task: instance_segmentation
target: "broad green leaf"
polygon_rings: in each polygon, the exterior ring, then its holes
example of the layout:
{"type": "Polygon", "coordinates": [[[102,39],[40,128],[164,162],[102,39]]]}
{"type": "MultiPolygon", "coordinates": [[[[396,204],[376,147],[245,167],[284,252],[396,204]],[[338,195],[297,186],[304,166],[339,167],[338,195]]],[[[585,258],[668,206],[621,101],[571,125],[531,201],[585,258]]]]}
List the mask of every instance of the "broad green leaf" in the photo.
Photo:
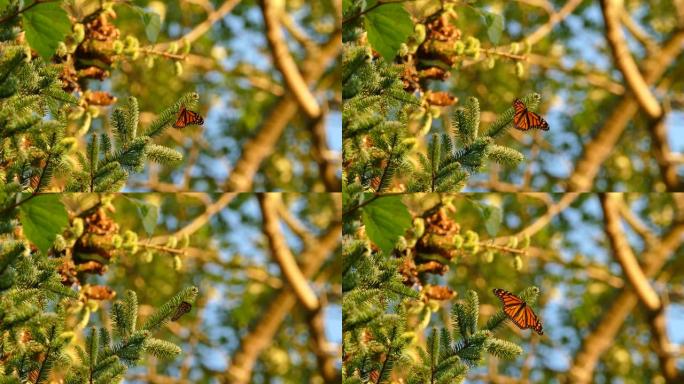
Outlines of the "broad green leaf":
{"type": "Polygon", "coordinates": [[[483,14],[484,21],[487,26],[487,34],[490,41],[494,44],[498,44],[504,27],[504,20],[503,16],[499,14],[491,13],[488,12],[483,14]]]}
{"type": "Polygon", "coordinates": [[[160,15],[154,12],[145,12],[142,16],[143,22],[145,26],[145,32],[147,37],[150,42],[156,42],[159,32],[161,28],[161,20],[160,15]]]}
{"type": "Polygon", "coordinates": [[[135,206],[137,211],[138,216],[141,220],[144,229],[148,236],[151,236],[154,232],[154,230],[158,222],[159,211],[159,207],[156,206],[145,201],[128,197],[128,200],[132,202],[135,206]]]}
{"type": "Polygon", "coordinates": [[[68,224],[68,216],[59,194],[45,194],[43,195],[38,195],[21,204],[19,218],[22,225],[24,234],[28,240],[37,246],[44,255],[54,242],[56,235],[61,233],[68,224]]]}
{"type": "Polygon", "coordinates": [[[351,5],[353,4],[352,0],[343,0],[343,12],[346,12],[351,5]]]}
{"type": "Polygon", "coordinates": [[[26,38],[30,46],[38,52],[44,59],[48,59],[55,53],[58,43],[64,40],[65,36],[71,31],[71,26],[66,11],[60,7],[60,2],[51,2],[49,3],[42,3],[30,8],[22,14],[23,24],[26,38]]]}
{"type": "Polygon", "coordinates": [[[384,196],[378,198],[362,208],[362,218],[368,238],[376,244],[387,255],[392,251],[398,238],[404,234],[407,229],[411,226],[411,216],[407,208],[401,200],[401,196],[396,195],[394,196],[384,196]]]}
{"type": "Polygon", "coordinates": [[[9,4],[9,0],[0,0],[0,11],[4,10],[9,4]]]}
{"type": "MultiPolygon", "coordinates": [[[[391,62],[401,46],[413,32],[414,27],[409,14],[400,3],[382,4],[365,15],[365,26],[370,44],[377,51],[381,54],[386,61],[391,62]]],[[[378,1],[369,1],[366,8],[368,9],[375,5],[378,1]]]]}
{"type": "Polygon", "coordinates": [[[155,12],[151,11],[147,11],[142,8],[137,6],[133,6],[132,9],[140,16],[142,21],[145,28],[145,32],[147,37],[150,42],[156,42],[159,32],[161,28],[161,19],[160,15],[155,12]]]}
{"type": "Polygon", "coordinates": [[[502,212],[500,208],[494,206],[484,205],[480,205],[480,211],[482,216],[485,221],[485,227],[487,232],[489,236],[494,237],[498,233],[500,226],[502,222],[502,212]]]}

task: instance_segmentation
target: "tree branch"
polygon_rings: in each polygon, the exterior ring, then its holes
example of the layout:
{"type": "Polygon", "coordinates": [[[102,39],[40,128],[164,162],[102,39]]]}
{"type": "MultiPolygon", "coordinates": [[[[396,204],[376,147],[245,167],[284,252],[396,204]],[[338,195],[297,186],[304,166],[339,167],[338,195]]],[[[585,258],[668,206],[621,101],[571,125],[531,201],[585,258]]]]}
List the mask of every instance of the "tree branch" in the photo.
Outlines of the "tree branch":
{"type": "Polygon", "coordinates": [[[228,205],[237,195],[236,193],[223,193],[217,201],[207,206],[206,210],[187,225],[177,231],[172,235],[165,235],[152,238],[150,242],[152,244],[162,244],[166,242],[170,236],[181,237],[187,235],[191,235],[201,228],[216,214],[228,205]]]}
{"type": "Polygon", "coordinates": [[[661,175],[668,191],[681,191],[683,187],[677,172],[677,166],[670,160],[672,158],[667,136],[667,129],[664,115],[659,118],[652,121],[649,129],[649,133],[652,141],[651,146],[656,161],[660,170],[661,175]]]}
{"type": "Polygon", "coordinates": [[[633,58],[621,29],[620,18],[623,11],[621,0],[602,0],[601,2],[606,30],[606,37],[612,52],[616,66],[622,73],[629,88],[634,95],[641,108],[652,118],[656,119],[662,115],[663,110],[655,97],[651,92],[647,83],[633,58]]]}
{"type": "Polygon", "coordinates": [[[155,50],[160,51],[166,49],[173,43],[179,43],[185,40],[190,44],[194,42],[208,31],[213,25],[215,23],[220,20],[226,15],[231,12],[234,7],[241,1],[239,0],[227,0],[216,10],[208,14],[207,18],[201,23],[197,25],[188,33],[176,40],[155,45],[155,50]]]}
{"type": "Polygon", "coordinates": [[[516,234],[517,237],[532,236],[543,228],[557,215],[579,197],[579,193],[565,193],[558,202],[548,208],[545,214],[540,217],[534,222],[516,234]]]}
{"type": "MultiPolygon", "coordinates": [[[[272,341],[282,322],[294,307],[297,301],[294,293],[287,285],[271,303],[255,326],[241,339],[239,348],[232,357],[228,371],[221,379],[221,383],[245,384],[250,382],[253,368],[259,355],[272,341]]],[[[319,270],[329,254],[339,245],[342,227],[340,223],[336,223],[302,254],[300,258],[306,262],[302,267],[302,273],[307,279],[312,277],[319,270]]]]}
{"type": "Polygon", "coordinates": [[[620,226],[619,211],[624,204],[622,194],[618,193],[600,194],[605,220],[605,230],[612,246],[613,255],[620,264],[627,279],[640,301],[648,310],[649,327],[652,334],[656,353],[658,357],[663,375],[668,383],[672,384],[681,382],[675,359],[671,352],[671,345],[667,335],[666,326],[665,307],[639,265],[632,251],[620,226]]]}
{"type": "Polygon", "coordinates": [[[647,246],[647,247],[651,247],[657,242],[657,238],[653,233],[634,213],[629,207],[624,200],[623,200],[619,208],[620,210],[620,214],[633,230],[643,238],[647,246]]]}
{"type": "MultiPolygon", "coordinates": [[[[232,172],[224,184],[224,190],[233,191],[248,191],[252,189],[253,179],[262,161],[272,153],[274,147],[288,123],[295,115],[298,110],[298,103],[292,95],[285,95],[274,107],[270,114],[264,121],[257,135],[244,144],[241,157],[236,163],[232,172]]],[[[337,30],[323,46],[317,54],[312,54],[303,64],[303,79],[308,83],[315,81],[325,71],[328,61],[337,57],[342,47],[339,42],[341,38],[341,30],[337,30]]]]}
{"type": "Polygon", "coordinates": [[[308,311],[316,311],[320,305],[317,297],[309,285],[290,250],[288,245],[280,229],[280,224],[277,215],[279,200],[279,195],[272,193],[260,193],[258,198],[261,209],[263,221],[263,231],[268,240],[271,255],[279,266],[283,275],[293,290],[298,299],[308,311]]]}
{"type": "MultiPolygon", "coordinates": [[[[602,165],[611,153],[620,136],[628,124],[633,118],[638,109],[638,104],[633,94],[627,92],[616,106],[596,136],[584,146],[583,154],[576,163],[575,169],[570,176],[567,187],[568,191],[589,191],[592,184],[602,165]]],[[[684,30],[677,32],[666,42],[658,53],[649,57],[644,63],[644,78],[647,85],[654,84],[666,70],[671,62],[678,56],[684,47],[684,30]]]]}
{"type": "Polygon", "coordinates": [[[308,326],[311,337],[312,350],[316,356],[320,374],[322,375],[326,383],[341,383],[341,372],[336,368],[337,360],[336,356],[331,353],[331,345],[328,341],[325,335],[325,327],[323,307],[321,307],[317,310],[309,313],[308,320],[308,326]]]}
{"type": "Polygon", "coordinates": [[[321,113],[315,120],[310,122],[308,126],[312,139],[312,156],[318,165],[320,177],[327,191],[341,191],[341,182],[337,175],[338,169],[330,159],[326,136],[325,118],[328,113],[321,113]]]}
{"type": "Polygon", "coordinates": [[[545,36],[549,34],[556,25],[564,19],[581,4],[582,0],[570,0],[557,12],[551,14],[548,21],[536,30],[525,39],[529,45],[533,45],[542,40],[545,36]]]}
{"type": "Polygon", "coordinates": [[[290,53],[285,40],[281,31],[280,16],[283,10],[284,2],[275,0],[261,0],[260,2],[266,30],[265,34],[272,52],[274,63],[276,67],[281,73],[288,88],[293,95],[299,106],[309,117],[314,118],[318,117],[322,113],[317,101],[309,89],[307,83],[300,72],[295,61],[290,53]]]}
{"type": "Polygon", "coordinates": [[[655,311],[660,308],[661,302],[657,294],[648,281],[637,260],[631,248],[621,227],[619,210],[623,201],[621,193],[608,193],[599,195],[604,214],[605,227],[605,231],[611,245],[613,256],[621,266],[626,279],[630,282],[631,286],[635,291],[640,301],[651,311],[655,311]]]}
{"type": "MultiPolygon", "coordinates": [[[[568,371],[567,383],[582,384],[591,382],[594,370],[599,359],[609,347],[613,345],[615,336],[623,324],[628,315],[633,311],[638,301],[636,294],[628,284],[612,301],[609,307],[602,315],[595,328],[583,339],[580,347],[568,371]]],[[[684,239],[684,224],[677,224],[658,242],[644,252],[643,257],[645,261],[643,270],[646,277],[653,277],[662,267],[671,253],[680,247],[684,239]]]]}
{"type": "Polygon", "coordinates": [[[650,54],[654,53],[658,50],[658,46],[656,41],[638,24],[634,20],[625,8],[621,6],[620,20],[631,34],[643,45],[650,54]]]}
{"type": "Polygon", "coordinates": [[[662,373],[668,384],[682,383],[684,379],[678,370],[677,365],[677,360],[675,356],[672,344],[669,340],[667,333],[667,323],[665,306],[662,306],[659,310],[649,313],[649,328],[651,332],[655,352],[658,358],[662,373]]]}

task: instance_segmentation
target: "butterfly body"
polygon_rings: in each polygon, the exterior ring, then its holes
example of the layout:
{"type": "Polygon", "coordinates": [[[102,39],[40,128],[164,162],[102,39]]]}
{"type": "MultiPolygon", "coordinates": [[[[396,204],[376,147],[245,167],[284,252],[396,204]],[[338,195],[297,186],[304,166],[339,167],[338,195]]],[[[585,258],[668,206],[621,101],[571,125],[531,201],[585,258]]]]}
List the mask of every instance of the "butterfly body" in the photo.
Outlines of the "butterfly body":
{"type": "Polygon", "coordinates": [[[174,128],[183,128],[189,125],[202,125],[204,121],[202,117],[196,112],[186,109],[185,106],[182,106],[178,117],[176,121],[173,125],[174,128]]]}
{"type": "Polygon", "coordinates": [[[532,309],[524,300],[508,291],[497,288],[492,291],[501,301],[503,305],[503,311],[514,324],[522,329],[526,329],[531,328],[540,335],[543,335],[543,328],[542,323],[532,309]]]}
{"type": "Polygon", "coordinates": [[[545,119],[544,119],[539,115],[528,110],[527,106],[519,99],[515,99],[513,103],[514,111],[514,115],[513,120],[515,128],[524,131],[534,128],[544,130],[549,130],[549,126],[545,119]]]}
{"type": "Polygon", "coordinates": [[[182,316],[187,313],[192,309],[192,305],[186,301],[182,301],[184,302],[181,302],[173,316],[171,318],[172,322],[177,320],[182,316]]]}

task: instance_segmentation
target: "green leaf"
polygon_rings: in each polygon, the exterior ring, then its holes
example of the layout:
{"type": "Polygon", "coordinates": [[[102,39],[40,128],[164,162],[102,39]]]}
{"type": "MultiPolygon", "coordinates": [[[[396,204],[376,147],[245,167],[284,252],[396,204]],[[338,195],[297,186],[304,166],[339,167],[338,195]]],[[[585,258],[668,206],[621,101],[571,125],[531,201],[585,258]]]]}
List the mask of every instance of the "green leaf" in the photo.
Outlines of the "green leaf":
{"type": "Polygon", "coordinates": [[[59,42],[63,41],[65,37],[71,30],[71,25],[69,19],[65,10],[60,7],[60,2],[51,2],[49,3],[42,3],[25,11],[22,15],[26,39],[31,47],[37,51],[44,59],[49,59],[55,52],[59,42]]]}
{"type": "Polygon", "coordinates": [[[493,237],[498,233],[500,226],[502,222],[502,210],[498,207],[486,205],[480,205],[480,211],[482,216],[485,221],[485,227],[488,234],[493,237]]]}
{"type": "Polygon", "coordinates": [[[353,3],[352,4],[352,0],[343,0],[343,12],[346,12],[353,3]]]}
{"type": "Polygon", "coordinates": [[[156,42],[159,32],[161,28],[161,18],[159,14],[152,12],[147,12],[142,15],[143,22],[145,26],[145,32],[147,37],[150,42],[156,42]]]}
{"type": "Polygon", "coordinates": [[[24,234],[26,238],[38,247],[43,254],[46,254],[58,234],[62,233],[63,229],[68,225],[68,216],[59,194],[46,194],[42,195],[38,195],[21,204],[19,218],[22,225],[24,234]]]}
{"type": "Polygon", "coordinates": [[[138,216],[141,219],[143,227],[148,236],[151,236],[154,232],[154,230],[158,222],[159,211],[159,207],[145,201],[133,198],[127,197],[127,199],[133,203],[136,208],[138,216]]]}
{"type": "Polygon", "coordinates": [[[156,42],[159,33],[161,28],[161,19],[160,15],[155,12],[149,11],[137,6],[130,7],[140,16],[144,26],[145,26],[145,32],[147,37],[150,42],[156,42]]]}
{"type": "MultiPolygon", "coordinates": [[[[9,4],[9,0],[0,0],[0,10],[4,10],[9,4]]],[[[345,0],[346,3],[347,0],[345,0]]]]}
{"type": "Polygon", "coordinates": [[[502,15],[493,13],[487,13],[489,12],[483,14],[484,21],[487,26],[487,34],[490,41],[494,44],[498,44],[504,27],[504,19],[502,15]]]}
{"type": "MultiPolygon", "coordinates": [[[[380,53],[387,62],[391,62],[401,46],[413,32],[414,27],[409,14],[400,3],[382,4],[365,15],[365,26],[370,44],[374,49],[380,53]]],[[[377,0],[368,1],[367,10],[377,4],[377,0]]]]}
{"type": "Polygon", "coordinates": [[[367,236],[372,241],[387,255],[392,251],[396,242],[412,224],[411,216],[407,208],[401,200],[401,195],[385,196],[376,199],[362,208],[362,219],[365,226],[367,236]]]}

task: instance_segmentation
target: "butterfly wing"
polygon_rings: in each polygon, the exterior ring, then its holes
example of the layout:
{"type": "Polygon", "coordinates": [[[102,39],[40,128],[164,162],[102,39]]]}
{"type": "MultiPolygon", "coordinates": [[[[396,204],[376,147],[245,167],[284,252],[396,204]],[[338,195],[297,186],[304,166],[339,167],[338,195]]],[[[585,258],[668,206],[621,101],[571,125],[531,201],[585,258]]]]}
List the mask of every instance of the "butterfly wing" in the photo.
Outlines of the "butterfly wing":
{"type": "Polygon", "coordinates": [[[525,309],[525,316],[526,320],[525,320],[527,327],[525,328],[531,328],[540,335],[543,335],[543,326],[541,321],[530,307],[528,304],[525,309]]]}
{"type": "Polygon", "coordinates": [[[495,288],[493,292],[501,301],[504,306],[504,308],[509,307],[517,306],[525,303],[524,301],[515,295],[510,292],[503,289],[495,288]]]}
{"type": "Polygon", "coordinates": [[[186,110],[187,117],[188,119],[187,124],[203,125],[203,118],[199,115],[201,114],[188,110],[186,110]]]}
{"type": "Polygon", "coordinates": [[[179,115],[176,121],[173,125],[174,128],[184,128],[187,124],[187,120],[186,115],[188,111],[184,106],[182,106],[179,115]]]}
{"type": "Polygon", "coordinates": [[[178,118],[172,127],[179,128],[183,128],[189,125],[203,125],[203,118],[196,112],[187,109],[183,106],[180,111],[178,118]]]}
{"type": "Polygon", "coordinates": [[[531,328],[539,334],[543,336],[542,323],[534,312],[526,302],[517,296],[505,290],[496,288],[493,292],[501,301],[503,305],[503,311],[511,320],[515,324],[520,328],[523,329],[531,328]]]}
{"type": "Polygon", "coordinates": [[[515,128],[524,131],[534,128],[544,130],[549,130],[548,122],[539,115],[528,110],[525,104],[521,100],[517,99],[513,102],[514,114],[513,120],[515,128]]]}
{"type": "Polygon", "coordinates": [[[179,304],[179,305],[176,311],[172,317],[171,318],[172,322],[177,320],[186,313],[187,313],[191,310],[192,306],[190,303],[184,301],[179,304]]]}

